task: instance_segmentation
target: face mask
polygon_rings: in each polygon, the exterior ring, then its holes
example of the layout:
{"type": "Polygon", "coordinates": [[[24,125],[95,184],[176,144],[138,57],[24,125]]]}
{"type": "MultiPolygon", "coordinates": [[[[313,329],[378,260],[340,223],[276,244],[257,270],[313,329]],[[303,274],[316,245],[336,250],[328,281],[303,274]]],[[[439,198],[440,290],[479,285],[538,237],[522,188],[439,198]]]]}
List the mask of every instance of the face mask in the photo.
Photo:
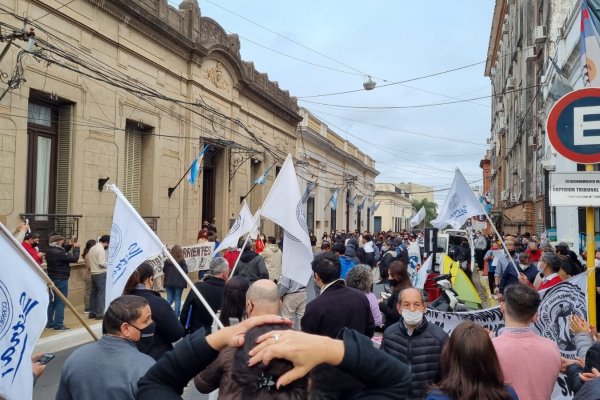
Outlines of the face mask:
{"type": "Polygon", "coordinates": [[[509,250],[509,254],[512,256],[516,255],[515,254],[515,250],[509,250]]]}
{"type": "Polygon", "coordinates": [[[151,343],[156,329],[156,325],[154,321],[153,322],[144,328],[140,329],[133,325],[130,325],[133,327],[139,331],[140,331],[140,338],[137,343],[147,343],[145,344],[151,343]]]}
{"type": "Polygon", "coordinates": [[[402,316],[406,324],[414,326],[418,325],[422,322],[423,316],[423,312],[421,311],[411,311],[407,309],[403,309],[402,312],[402,316]]]}
{"type": "Polygon", "coordinates": [[[521,269],[524,270],[528,269],[530,266],[530,264],[520,264],[521,269]]]}
{"type": "Polygon", "coordinates": [[[382,246],[382,250],[383,252],[387,252],[388,251],[388,247],[386,246],[382,246]]]}
{"type": "Polygon", "coordinates": [[[543,274],[544,268],[540,263],[538,266],[538,270],[541,274],[542,272],[543,274]]]}
{"type": "Polygon", "coordinates": [[[398,285],[399,282],[397,280],[393,279],[389,279],[388,281],[390,286],[394,287],[398,285]]]}

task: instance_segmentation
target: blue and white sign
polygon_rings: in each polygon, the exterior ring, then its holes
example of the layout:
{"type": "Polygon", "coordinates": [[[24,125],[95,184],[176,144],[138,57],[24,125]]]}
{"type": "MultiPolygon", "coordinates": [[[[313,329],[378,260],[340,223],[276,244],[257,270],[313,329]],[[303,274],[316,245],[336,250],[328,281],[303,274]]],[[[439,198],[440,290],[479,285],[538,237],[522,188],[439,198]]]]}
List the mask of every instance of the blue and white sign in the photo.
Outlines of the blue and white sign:
{"type": "Polygon", "coordinates": [[[47,321],[47,311],[49,300],[47,286],[42,276],[43,272],[38,265],[4,226],[0,223],[0,253],[3,259],[3,266],[0,270],[0,396],[8,400],[17,399],[32,399],[33,382],[31,358],[33,349],[42,332],[47,321]]]}
{"type": "Polygon", "coordinates": [[[105,301],[105,307],[109,308],[110,302],[121,295],[129,278],[138,266],[146,260],[155,257],[163,251],[163,245],[159,239],[139,215],[116,186],[111,184],[110,189],[115,192],[116,197],[111,234],[111,238],[108,250],[108,264],[105,301]]]}

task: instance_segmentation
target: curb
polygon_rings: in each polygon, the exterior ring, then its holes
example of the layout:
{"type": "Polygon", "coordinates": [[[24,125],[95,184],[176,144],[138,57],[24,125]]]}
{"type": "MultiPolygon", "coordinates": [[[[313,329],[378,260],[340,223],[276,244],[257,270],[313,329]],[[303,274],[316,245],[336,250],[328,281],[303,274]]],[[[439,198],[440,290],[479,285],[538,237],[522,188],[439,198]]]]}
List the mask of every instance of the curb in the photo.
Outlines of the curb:
{"type": "MultiPolygon", "coordinates": [[[[83,327],[75,329],[47,337],[39,339],[34,348],[33,354],[51,352],[49,353],[54,353],[93,341],[93,339],[87,330],[83,327]]],[[[98,322],[90,326],[99,339],[102,335],[102,323],[98,322]]]]}

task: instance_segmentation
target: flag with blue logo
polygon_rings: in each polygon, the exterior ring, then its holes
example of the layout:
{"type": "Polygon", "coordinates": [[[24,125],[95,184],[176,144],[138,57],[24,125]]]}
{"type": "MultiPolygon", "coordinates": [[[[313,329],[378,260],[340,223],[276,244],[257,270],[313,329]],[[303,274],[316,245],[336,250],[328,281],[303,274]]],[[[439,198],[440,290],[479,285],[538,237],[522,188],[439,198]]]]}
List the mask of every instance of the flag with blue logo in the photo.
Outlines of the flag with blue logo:
{"type": "Polygon", "coordinates": [[[0,349],[1,359],[0,396],[8,400],[32,399],[33,379],[31,358],[34,347],[40,336],[47,322],[47,312],[49,300],[47,285],[42,277],[44,272],[4,225],[0,224],[0,252],[4,264],[0,270],[0,349]]]}
{"type": "Polygon", "coordinates": [[[336,211],[337,207],[337,196],[339,191],[339,187],[338,189],[335,189],[328,203],[333,211],[336,211]]]}
{"type": "Polygon", "coordinates": [[[195,185],[201,169],[201,164],[204,154],[207,150],[209,146],[210,145],[205,145],[204,147],[198,155],[193,161],[190,168],[187,180],[191,185],[195,185]]]}
{"type": "Polygon", "coordinates": [[[213,256],[219,252],[229,248],[237,248],[239,240],[243,235],[252,231],[255,220],[245,200],[244,199],[242,208],[238,216],[234,222],[227,235],[220,243],[218,247],[213,252],[213,256]]]}
{"type": "Polygon", "coordinates": [[[116,194],[116,198],[108,251],[108,262],[105,299],[105,305],[107,309],[112,300],[122,295],[126,283],[131,275],[141,263],[162,253],[164,246],[156,235],[149,227],[121,192],[114,184],[108,187],[116,194]]]}
{"type": "Polygon", "coordinates": [[[273,164],[267,168],[260,177],[255,180],[254,183],[254,184],[258,184],[263,185],[265,184],[268,176],[274,164],[273,164]]]}
{"type": "Polygon", "coordinates": [[[479,215],[484,215],[485,211],[479,201],[475,196],[459,169],[456,169],[455,176],[452,185],[443,205],[441,211],[436,219],[431,221],[432,226],[441,229],[446,228],[447,225],[451,225],[455,229],[460,229],[465,223],[468,218],[479,215]]]}

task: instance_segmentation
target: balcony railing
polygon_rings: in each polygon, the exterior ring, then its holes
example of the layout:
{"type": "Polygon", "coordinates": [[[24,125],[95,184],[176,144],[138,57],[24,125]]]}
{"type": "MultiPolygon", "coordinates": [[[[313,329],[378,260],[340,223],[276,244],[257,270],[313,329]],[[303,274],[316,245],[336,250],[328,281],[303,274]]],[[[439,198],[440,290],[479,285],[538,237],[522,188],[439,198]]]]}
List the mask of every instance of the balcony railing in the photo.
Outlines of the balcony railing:
{"type": "Polygon", "coordinates": [[[147,224],[155,233],[157,232],[158,220],[161,217],[155,216],[148,216],[144,217],[144,215],[142,218],[147,224]]]}
{"type": "Polygon", "coordinates": [[[23,221],[28,221],[32,232],[36,232],[40,234],[40,249],[46,249],[48,245],[49,237],[55,234],[59,234],[68,239],[79,239],[79,221],[84,215],[64,214],[43,214],[25,213],[20,215],[23,221]]]}

